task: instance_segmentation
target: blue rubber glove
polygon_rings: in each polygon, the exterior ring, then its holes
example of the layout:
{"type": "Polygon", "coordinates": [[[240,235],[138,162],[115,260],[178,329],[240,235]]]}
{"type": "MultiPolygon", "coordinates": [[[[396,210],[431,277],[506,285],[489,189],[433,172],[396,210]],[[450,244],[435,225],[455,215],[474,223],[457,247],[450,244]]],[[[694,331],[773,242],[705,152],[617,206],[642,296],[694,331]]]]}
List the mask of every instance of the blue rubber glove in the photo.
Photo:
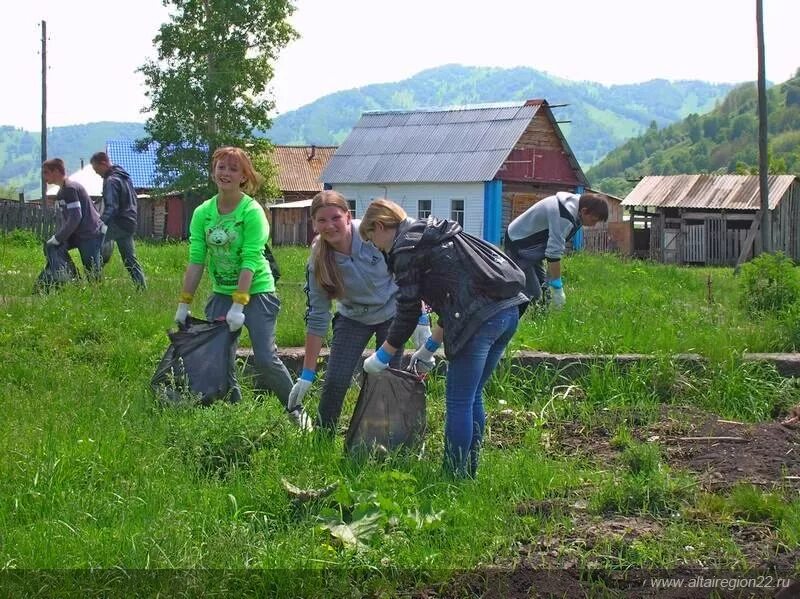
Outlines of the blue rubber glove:
{"type": "Polygon", "coordinates": [[[392,356],[381,347],[377,351],[366,359],[363,365],[363,369],[366,373],[373,374],[379,373],[388,368],[392,356]]]}
{"type": "Polygon", "coordinates": [[[555,309],[562,309],[566,302],[566,298],[561,277],[548,281],[548,285],[550,286],[551,296],[551,300],[555,309]]]}

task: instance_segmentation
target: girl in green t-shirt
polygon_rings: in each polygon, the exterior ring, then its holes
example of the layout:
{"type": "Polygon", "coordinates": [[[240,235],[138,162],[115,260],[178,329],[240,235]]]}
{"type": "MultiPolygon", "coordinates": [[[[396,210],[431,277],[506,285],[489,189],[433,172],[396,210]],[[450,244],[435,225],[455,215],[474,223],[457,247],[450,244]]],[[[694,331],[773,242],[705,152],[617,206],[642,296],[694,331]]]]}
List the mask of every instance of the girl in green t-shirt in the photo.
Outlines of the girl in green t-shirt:
{"type": "MultiPolygon", "coordinates": [[[[175,322],[185,323],[189,307],[207,264],[212,281],[213,292],[204,311],[208,320],[224,317],[231,331],[238,331],[245,324],[250,336],[259,387],[274,391],[285,408],[293,385],[291,375],[278,357],[275,339],[275,326],[280,304],[275,292],[275,282],[263,250],[269,238],[269,226],[263,208],[250,196],[263,180],[255,170],[249,157],[241,148],[221,147],[214,152],[212,159],[212,176],[219,192],[200,205],[193,213],[190,226],[189,262],[185,272],[175,322]]],[[[291,418],[305,429],[311,424],[301,404],[291,412],[291,418]]]]}

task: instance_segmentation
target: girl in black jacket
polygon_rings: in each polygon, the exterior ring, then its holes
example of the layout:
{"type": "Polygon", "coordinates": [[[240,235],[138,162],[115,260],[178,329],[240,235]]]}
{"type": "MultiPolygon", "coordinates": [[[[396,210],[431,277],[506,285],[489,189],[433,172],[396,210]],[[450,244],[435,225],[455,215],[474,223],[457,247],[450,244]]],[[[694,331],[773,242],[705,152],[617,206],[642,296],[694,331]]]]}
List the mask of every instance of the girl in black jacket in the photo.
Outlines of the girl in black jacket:
{"type": "MultiPolygon", "coordinates": [[[[458,250],[462,241],[457,236],[467,236],[457,222],[430,217],[425,220],[410,220],[401,206],[387,200],[375,200],[368,207],[359,227],[360,234],[387,254],[388,264],[398,286],[397,312],[384,344],[364,362],[364,370],[369,373],[379,372],[388,366],[389,358],[411,337],[418,319],[421,299],[438,315],[438,322],[427,342],[412,356],[412,364],[418,360],[428,361],[443,341],[448,363],[446,390],[445,469],[457,476],[475,477],[485,421],[482,393],[484,385],[496,367],[518,324],[520,306],[528,301],[522,292],[525,277],[512,262],[506,263],[509,280],[502,292],[487,288],[480,276],[482,264],[468,264],[464,253],[458,250]]],[[[494,260],[500,265],[509,260],[498,249],[492,248],[494,260]]]]}

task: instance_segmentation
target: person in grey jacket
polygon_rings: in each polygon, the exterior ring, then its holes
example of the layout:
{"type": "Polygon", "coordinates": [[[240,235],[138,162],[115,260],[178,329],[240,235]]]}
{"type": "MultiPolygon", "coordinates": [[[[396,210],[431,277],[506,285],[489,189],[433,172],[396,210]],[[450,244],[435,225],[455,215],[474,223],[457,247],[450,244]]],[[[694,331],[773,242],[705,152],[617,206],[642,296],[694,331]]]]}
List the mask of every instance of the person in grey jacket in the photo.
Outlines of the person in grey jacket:
{"type": "Polygon", "coordinates": [[[137,259],[133,237],[137,226],[137,195],[130,176],[124,169],[117,165],[112,165],[106,152],[96,152],[90,159],[93,170],[103,178],[103,195],[104,205],[101,217],[106,240],[116,242],[124,264],[136,286],[142,289],[146,288],[146,280],[140,264],[137,259]]]}
{"type": "MultiPolygon", "coordinates": [[[[324,429],[335,429],[357,363],[369,341],[375,335],[377,348],[383,343],[395,313],[397,288],[381,251],[372,244],[362,240],[358,233],[358,220],[352,219],[346,199],[336,191],[326,190],[313,197],[311,212],[313,225],[317,234],[306,268],[306,290],[307,298],[305,351],[303,369],[290,394],[288,409],[300,404],[315,379],[317,362],[324,339],[333,321],[333,337],[319,407],[318,425],[324,429]],[[335,301],[336,315],[331,314],[335,301]]],[[[402,357],[402,347],[392,358],[391,365],[399,369],[402,357]]]]}
{"type": "Polygon", "coordinates": [[[60,246],[64,252],[77,247],[86,272],[87,280],[100,281],[102,273],[102,264],[101,249],[103,241],[102,224],[96,209],[87,191],[79,182],[68,180],[63,159],[55,158],[43,162],[42,171],[46,183],[60,186],[55,202],[61,214],[61,224],[57,232],[45,242],[50,246],[60,246]]]}
{"type": "Polygon", "coordinates": [[[583,225],[592,226],[608,219],[608,207],[602,196],[593,193],[575,194],[567,192],[559,192],[537,202],[509,224],[505,237],[504,246],[507,254],[526,273],[526,285],[525,294],[534,302],[541,298],[543,285],[547,282],[554,306],[560,308],[567,302],[561,278],[561,260],[566,244],[583,225]],[[547,274],[544,266],[547,261],[547,274]]]}

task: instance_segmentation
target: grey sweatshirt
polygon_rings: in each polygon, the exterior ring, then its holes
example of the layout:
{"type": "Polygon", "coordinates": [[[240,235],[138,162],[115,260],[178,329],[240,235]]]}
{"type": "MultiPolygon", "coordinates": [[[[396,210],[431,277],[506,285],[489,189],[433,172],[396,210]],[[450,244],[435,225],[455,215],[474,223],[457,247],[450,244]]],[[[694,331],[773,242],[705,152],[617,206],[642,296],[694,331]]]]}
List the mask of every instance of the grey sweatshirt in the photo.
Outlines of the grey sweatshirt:
{"type": "MultiPolygon", "coordinates": [[[[359,221],[354,219],[351,223],[352,241],[350,255],[335,252],[336,263],[341,273],[344,287],[344,297],[336,299],[336,311],[343,316],[368,325],[378,324],[395,317],[397,287],[389,271],[383,254],[372,244],[361,240],[358,231],[359,221]]],[[[311,256],[306,267],[306,283],[307,307],[305,316],[307,333],[322,337],[326,336],[332,317],[333,302],[323,288],[319,286],[314,275],[311,256]]]]}
{"type": "Polygon", "coordinates": [[[534,247],[545,247],[544,255],[548,261],[558,261],[563,255],[567,238],[580,224],[578,209],[580,195],[565,192],[558,193],[540,200],[511,222],[508,227],[507,235],[514,249],[518,251],[534,247]]]}

